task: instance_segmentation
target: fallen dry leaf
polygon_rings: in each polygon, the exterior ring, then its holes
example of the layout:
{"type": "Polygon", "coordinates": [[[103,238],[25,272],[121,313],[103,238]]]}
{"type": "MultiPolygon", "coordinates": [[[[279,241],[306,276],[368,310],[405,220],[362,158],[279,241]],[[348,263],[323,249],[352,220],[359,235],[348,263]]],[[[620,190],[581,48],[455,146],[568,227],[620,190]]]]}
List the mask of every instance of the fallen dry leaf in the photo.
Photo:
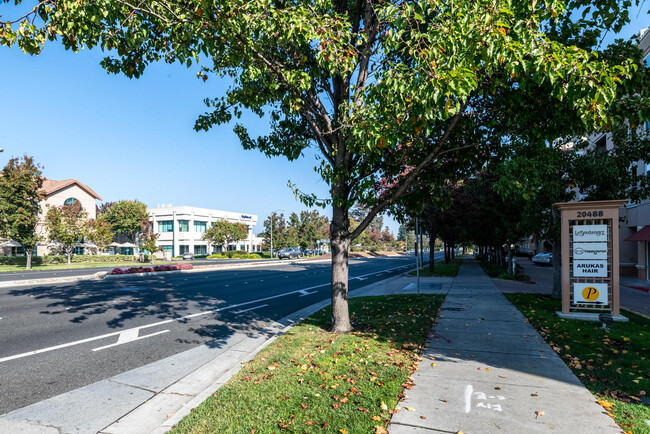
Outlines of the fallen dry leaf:
{"type": "Polygon", "coordinates": [[[303,409],[306,409],[307,407],[308,406],[304,403],[302,403],[300,404],[303,409]]]}
{"type": "Polygon", "coordinates": [[[381,420],[381,417],[377,415],[373,416],[372,415],[371,419],[377,421],[381,420]]]}
{"type": "Polygon", "coordinates": [[[533,393],[532,392],[531,397],[536,397],[539,395],[535,393],[533,393]]]}
{"type": "Polygon", "coordinates": [[[536,418],[540,416],[544,416],[545,414],[545,412],[543,411],[536,411],[535,414],[536,414],[536,418]]]}
{"type": "Polygon", "coordinates": [[[494,387],[495,390],[501,390],[502,388],[498,386],[494,387]]]}
{"type": "Polygon", "coordinates": [[[407,410],[413,412],[417,411],[416,410],[415,408],[410,407],[406,407],[407,410]]]}
{"type": "Polygon", "coordinates": [[[428,417],[424,416],[420,416],[421,419],[425,419],[428,417]]]}
{"type": "Polygon", "coordinates": [[[615,406],[615,404],[611,402],[602,400],[599,400],[598,403],[599,404],[603,407],[608,410],[613,407],[615,406]]]}
{"type": "Polygon", "coordinates": [[[375,434],[388,434],[388,432],[384,427],[380,426],[375,426],[375,434]]]}

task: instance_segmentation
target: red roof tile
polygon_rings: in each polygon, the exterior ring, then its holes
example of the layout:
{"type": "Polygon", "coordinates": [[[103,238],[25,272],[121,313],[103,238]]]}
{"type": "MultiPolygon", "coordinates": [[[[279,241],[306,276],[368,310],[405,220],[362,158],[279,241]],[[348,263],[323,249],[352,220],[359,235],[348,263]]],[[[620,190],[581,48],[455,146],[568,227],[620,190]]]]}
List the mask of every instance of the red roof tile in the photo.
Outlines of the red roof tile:
{"type": "Polygon", "coordinates": [[[93,197],[98,200],[102,200],[102,198],[90,188],[84,184],[75,179],[62,180],[60,181],[43,178],[42,190],[48,196],[66,187],[73,185],[77,185],[93,197]]]}

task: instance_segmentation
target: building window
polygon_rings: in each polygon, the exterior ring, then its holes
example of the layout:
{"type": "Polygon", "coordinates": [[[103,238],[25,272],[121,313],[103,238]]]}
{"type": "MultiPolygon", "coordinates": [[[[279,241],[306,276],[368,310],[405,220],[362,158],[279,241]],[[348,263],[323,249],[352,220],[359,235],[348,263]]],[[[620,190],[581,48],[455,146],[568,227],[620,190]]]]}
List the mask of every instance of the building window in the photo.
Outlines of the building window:
{"type": "Polygon", "coordinates": [[[183,255],[184,253],[189,252],[189,245],[179,245],[179,255],[183,255]]]}
{"type": "Polygon", "coordinates": [[[205,233],[207,229],[207,222],[203,221],[194,221],[194,231],[198,233],[205,233]]]}
{"type": "Polygon", "coordinates": [[[70,197],[72,198],[69,198],[64,201],[64,205],[73,205],[75,203],[79,203],[79,202],[76,198],[70,197]]]}
{"type": "Polygon", "coordinates": [[[84,255],[85,253],[85,247],[76,246],[73,251],[74,253],[74,255],[84,255]]]}
{"type": "Polygon", "coordinates": [[[131,247],[121,247],[120,250],[120,254],[123,255],[133,255],[134,253],[134,249],[131,247]]]}
{"type": "Polygon", "coordinates": [[[173,256],[173,245],[164,245],[160,247],[164,254],[164,252],[170,252],[171,256],[173,256]]]}
{"type": "Polygon", "coordinates": [[[173,220],[170,220],[166,221],[159,221],[158,224],[158,232],[160,233],[169,232],[173,232],[173,220]]]}
{"type": "Polygon", "coordinates": [[[243,250],[247,250],[246,249],[245,245],[240,245],[240,250],[245,251],[243,250]]]}
{"type": "Polygon", "coordinates": [[[607,148],[607,143],[606,136],[604,135],[595,143],[596,149],[599,152],[606,152],[607,148]]]}
{"type": "Polygon", "coordinates": [[[194,248],[194,255],[206,255],[207,253],[207,246],[203,245],[195,245],[194,248]]]}
{"type": "Polygon", "coordinates": [[[178,220],[179,226],[179,232],[189,232],[189,220],[178,220]]]}
{"type": "Polygon", "coordinates": [[[213,254],[222,253],[223,249],[221,245],[214,245],[213,248],[213,254]]]}

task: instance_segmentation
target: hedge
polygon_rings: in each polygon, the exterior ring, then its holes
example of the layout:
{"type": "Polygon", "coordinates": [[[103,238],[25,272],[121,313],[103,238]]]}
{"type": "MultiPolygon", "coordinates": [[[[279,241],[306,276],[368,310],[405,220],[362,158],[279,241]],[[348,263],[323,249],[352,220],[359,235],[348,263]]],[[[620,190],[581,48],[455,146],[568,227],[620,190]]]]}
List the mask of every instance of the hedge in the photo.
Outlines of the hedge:
{"type": "Polygon", "coordinates": [[[237,257],[239,259],[261,259],[262,255],[255,253],[249,253],[245,251],[229,251],[215,254],[207,256],[207,259],[221,259],[237,257]]]}
{"type": "MultiPolygon", "coordinates": [[[[102,263],[127,262],[136,261],[137,257],[133,255],[73,255],[71,259],[71,263],[102,263]]],[[[52,264],[67,263],[67,255],[46,255],[42,256],[32,256],[32,265],[52,264]]],[[[0,256],[0,265],[26,265],[26,256],[0,256]]]]}

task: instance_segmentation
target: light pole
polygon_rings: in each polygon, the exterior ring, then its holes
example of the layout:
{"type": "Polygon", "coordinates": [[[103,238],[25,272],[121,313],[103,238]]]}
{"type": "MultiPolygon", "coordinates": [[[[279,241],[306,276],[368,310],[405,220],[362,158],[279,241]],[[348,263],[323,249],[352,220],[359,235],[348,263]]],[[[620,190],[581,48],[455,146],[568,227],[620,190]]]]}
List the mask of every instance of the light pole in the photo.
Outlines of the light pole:
{"type": "Polygon", "coordinates": [[[271,219],[270,236],[271,256],[272,260],[273,258],[273,234],[274,218],[274,214],[279,211],[283,212],[286,210],[282,209],[280,209],[273,211],[271,214],[271,219]]]}

